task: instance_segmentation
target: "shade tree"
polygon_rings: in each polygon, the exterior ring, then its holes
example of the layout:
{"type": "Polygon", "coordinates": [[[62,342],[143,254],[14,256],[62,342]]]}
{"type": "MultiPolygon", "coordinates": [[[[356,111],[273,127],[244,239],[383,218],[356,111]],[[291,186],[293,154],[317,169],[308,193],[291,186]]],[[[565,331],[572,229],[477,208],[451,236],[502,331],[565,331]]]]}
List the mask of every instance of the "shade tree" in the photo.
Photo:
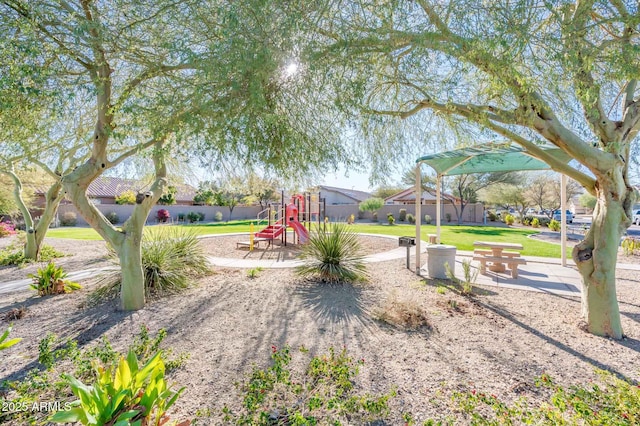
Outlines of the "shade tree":
{"type": "Polygon", "coordinates": [[[318,49],[321,56],[333,58],[332,66],[350,70],[343,74],[365,76],[336,82],[348,88],[359,88],[347,93],[360,96],[350,102],[349,106],[393,125],[393,119],[401,123],[440,121],[455,127],[463,123],[522,146],[527,153],[549,164],[551,168],[572,178],[597,198],[592,225],[585,237],[573,250],[573,258],[582,276],[582,313],[592,333],[619,339],[623,334],[616,294],[615,266],[618,240],[631,222],[631,208],[636,199],[629,177],[630,151],[637,145],[640,128],[640,100],[637,81],[640,70],[638,3],[616,1],[532,2],[526,0],[481,2],[471,0],[417,1],[372,0],[356,1],[334,1],[316,33],[324,42],[318,49]],[[555,145],[582,166],[582,170],[560,161],[540,148],[543,143],[555,145]]]}

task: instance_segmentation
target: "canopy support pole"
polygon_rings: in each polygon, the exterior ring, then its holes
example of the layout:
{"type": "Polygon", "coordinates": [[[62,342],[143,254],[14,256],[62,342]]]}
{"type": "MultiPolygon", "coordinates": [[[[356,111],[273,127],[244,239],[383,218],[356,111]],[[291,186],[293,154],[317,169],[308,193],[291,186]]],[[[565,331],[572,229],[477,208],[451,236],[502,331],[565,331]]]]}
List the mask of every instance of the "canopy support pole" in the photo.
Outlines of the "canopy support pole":
{"type": "Polygon", "coordinates": [[[563,267],[567,267],[567,255],[566,251],[567,237],[567,222],[566,213],[567,177],[563,174],[561,174],[561,239],[561,263],[563,267]]]}
{"type": "Polygon", "coordinates": [[[439,245],[440,242],[441,226],[441,209],[442,205],[441,198],[441,191],[442,175],[437,173],[436,188],[436,224],[437,228],[436,233],[436,241],[439,245]]]}
{"type": "Polygon", "coordinates": [[[416,230],[415,253],[415,260],[416,274],[421,276],[421,260],[420,256],[421,250],[421,218],[422,216],[421,211],[422,193],[421,170],[421,162],[417,162],[416,166],[415,175],[415,201],[416,230]]]}

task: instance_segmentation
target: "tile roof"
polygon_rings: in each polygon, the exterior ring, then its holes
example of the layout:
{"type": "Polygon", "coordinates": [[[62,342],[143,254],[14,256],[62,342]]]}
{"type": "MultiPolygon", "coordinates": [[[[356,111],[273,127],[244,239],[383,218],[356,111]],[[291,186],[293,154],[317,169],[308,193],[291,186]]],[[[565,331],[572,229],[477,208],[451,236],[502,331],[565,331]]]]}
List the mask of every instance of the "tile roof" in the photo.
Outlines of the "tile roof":
{"type": "Polygon", "coordinates": [[[322,191],[330,191],[339,193],[353,199],[358,202],[361,202],[369,198],[373,197],[373,194],[363,191],[335,187],[320,185],[318,188],[322,191]]]}
{"type": "MultiPolygon", "coordinates": [[[[402,201],[406,202],[411,201],[415,203],[415,198],[414,187],[410,187],[390,196],[385,199],[385,203],[388,201],[402,201]]],[[[422,197],[423,201],[431,201],[436,200],[436,190],[432,188],[428,188],[422,192],[422,197]]],[[[451,200],[456,198],[451,195],[446,193],[442,193],[442,198],[451,200]]]]}

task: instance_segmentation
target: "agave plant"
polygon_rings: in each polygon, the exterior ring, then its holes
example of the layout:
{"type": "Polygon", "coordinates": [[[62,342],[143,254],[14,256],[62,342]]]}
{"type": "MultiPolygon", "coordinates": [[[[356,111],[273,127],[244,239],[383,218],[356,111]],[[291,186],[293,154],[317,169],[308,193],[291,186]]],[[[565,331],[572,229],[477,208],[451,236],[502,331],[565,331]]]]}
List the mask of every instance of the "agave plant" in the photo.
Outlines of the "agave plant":
{"type": "Polygon", "coordinates": [[[324,227],[316,229],[310,236],[308,243],[304,246],[300,257],[304,264],[296,268],[298,274],[305,277],[318,277],[321,281],[331,283],[362,281],[367,279],[367,275],[360,244],[357,235],[344,224],[332,224],[328,230],[324,227]]]}

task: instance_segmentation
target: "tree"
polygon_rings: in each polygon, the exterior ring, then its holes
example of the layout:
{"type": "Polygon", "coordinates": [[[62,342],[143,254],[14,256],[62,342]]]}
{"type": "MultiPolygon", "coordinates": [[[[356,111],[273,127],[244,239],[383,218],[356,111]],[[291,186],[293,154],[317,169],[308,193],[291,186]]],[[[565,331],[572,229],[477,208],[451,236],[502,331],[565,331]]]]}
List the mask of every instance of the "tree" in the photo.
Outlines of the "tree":
{"type": "Polygon", "coordinates": [[[359,210],[364,212],[368,211],[373,213],[375,219],[376,212],[384,205],[384,200],[380,198],[373,197],[367,199],[363,201],[359,204],[359,210]]]}
{"type": "Polygon", "coordinates": [[[592,226],[584,239],[573,249],[573,258],[583,278],[582,311],[591,333],[620,339],[623,334],[615,287],[615,269],[618,240],[631,222],[631,210],[635,197],[629,178],[630,152],[640,130],[640,103],[637,80],[640,70],[638,4],[631,2],[610,1],[552,2],[481,2],[466,0],[400,2],[383,0],[356,2],[346,0],[338,3],[319,24],[318,36],[323,40],[319,57],[327,57],[332,66],[346,68],[343,74],[356,77],[339,82],[350,96],[361,95],[347,104],[350,108],[359,105],[361,111],[391,127],[399,119],[406,119],[404,127],[430,121],[450,124],[464,131],[469,128],[490,137],[500,136],[523,147],[528,153],[575,180],[597,199],[592,226]],[[541,142],[555,145],[584,167],[589,174],[563,162],[540,149],[541,142]]]}
{"type": "Polygon", "coordinates": [[[279,199],[279,195],[277,192],[278,185],[274,179],[264,178],[252,172],[250,173],[246,182],[245,189],[247,194],[243,202],[247,204],[253,204],[258,203],[261,209],[265,209],[270,202],[275,201],[279,199]]]}
{"type": "Polygon", "coordinates": [[[395,186],[382,185],[382,186],[377,187],[373,192],[374,197],[378,198],[385,199],[401,191],[406,188],[395,186]]]}
{"type": "MultiPolygon", "coordinates": [[[[470,203],[475,203],[478,198],[478,193],[482,190],[492,185],[503,183],[511,183],[515,181],[515,174],[507,172],[497,172],[495,173],[467,174],[444,177],[444,187],[453,197],[447,196],[443,196],[443,200],[451,204],[454,208],[459,226],[462,222],[463,214],[466,206],[470,203]]],[[[423,191],[428,191],[434,193],[433,187],[436,183],[436,179],[432,176],[423,174],[422,181],[423,191]]],[[[412,181],[415,182],[415,173],[410,170],[403,175],[403,182],[408,184],[412,181]]]]}
{"type": "Polygon", "coordinates": [[[595,207],[597,203],[597,198],[592,195],[588,193],[583,193],[579,198],[580,205],[584,207],[589,210],[593,210],[595,207]]]}
{"type": "Polygon", "coordinates": [[[229,216],[229,220],[231,219],[234,208],[245,198],[246,185],[243,178],[235,176],[226,179],[221,185],[222,190],[221,193],[221,199],[222,203],[220,205],[228,207],[230,212],[229,216]]]}

